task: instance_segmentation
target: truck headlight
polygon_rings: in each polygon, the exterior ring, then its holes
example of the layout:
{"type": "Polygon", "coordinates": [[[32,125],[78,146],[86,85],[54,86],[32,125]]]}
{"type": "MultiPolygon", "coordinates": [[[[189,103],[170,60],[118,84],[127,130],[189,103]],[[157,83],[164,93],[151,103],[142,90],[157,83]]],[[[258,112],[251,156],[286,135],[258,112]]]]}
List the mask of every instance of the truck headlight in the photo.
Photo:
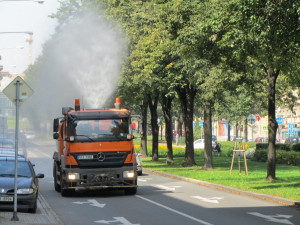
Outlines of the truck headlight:
{"type": "Polygon", "coordinates": [[[135,172],[133,171],[123,171],[123,177],[126,178],[134,178],[135,176],[135,172]]]}
{"type": "Polygon", "coordinates": [[[80,178],[80,174],[78,173],[68,173],[68,178],[67,176],[68,180],[74,181],[72,180],[78,180],[80,178]]]}

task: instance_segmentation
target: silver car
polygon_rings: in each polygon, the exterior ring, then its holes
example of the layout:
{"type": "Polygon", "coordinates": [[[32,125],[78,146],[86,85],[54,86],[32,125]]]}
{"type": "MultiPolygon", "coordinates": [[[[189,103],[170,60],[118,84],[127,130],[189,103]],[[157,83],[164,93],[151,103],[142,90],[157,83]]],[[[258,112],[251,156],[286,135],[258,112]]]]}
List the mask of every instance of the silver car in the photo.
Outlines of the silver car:
{"type": "Polygon", "coordinates": [[[136,155],[137,169],[137,173],[139,176],[142,175],[142,162],[140,158],[141,155],[143,155],[139,153],[137,154],[136,152],[135,156],[136,155]]]}

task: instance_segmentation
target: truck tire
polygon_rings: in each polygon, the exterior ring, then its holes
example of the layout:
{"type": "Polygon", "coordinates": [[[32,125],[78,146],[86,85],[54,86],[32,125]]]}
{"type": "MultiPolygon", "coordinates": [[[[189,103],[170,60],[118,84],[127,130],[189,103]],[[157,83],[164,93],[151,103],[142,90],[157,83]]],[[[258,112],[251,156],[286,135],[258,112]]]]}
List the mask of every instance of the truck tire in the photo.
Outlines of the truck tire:
{"type": "Polygon", "coordinates": [[[125,188],[124,191],[126,195],[135,195],[137,191],[137,187],[132,187],[134,188],[125,188]]]}
{"type": "Polygon", "coordinates": [[[60,183],[61,189],[60,187],[61,196],[66,197],[68,197],[72,195],[73,191],[72,189],[65,188],[64,185],[63,178],[63,174],[61,170],[60,175],[60,183]]]}
{"type": "Polygon", "coordinates": [[[57,163],[55,162],[54,161],[53,169],[54,183],[54,187],[57,192],[60,192],[61,190],[61,186],[62,185],[58,184],[57,180],[58,181],[57,173],[58,169],[57,163]]]}

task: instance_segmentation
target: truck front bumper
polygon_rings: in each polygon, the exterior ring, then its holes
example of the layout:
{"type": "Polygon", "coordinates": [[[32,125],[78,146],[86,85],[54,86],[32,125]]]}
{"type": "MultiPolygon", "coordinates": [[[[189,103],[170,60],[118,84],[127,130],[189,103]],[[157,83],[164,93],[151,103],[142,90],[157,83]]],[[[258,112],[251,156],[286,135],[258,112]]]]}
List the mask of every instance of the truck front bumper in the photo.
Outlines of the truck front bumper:
{"type": "Polygon", "coordinates": [[[64,182],[64,187],[72,189],[96,189],[107,188],[111,187],[116,188],[137,187],[137,174],[135,166],[127,166],[120,168],[99,168],[87,169],[71,168],[67,168],[63,169],[62,179],[61,182],[64,182]]]}

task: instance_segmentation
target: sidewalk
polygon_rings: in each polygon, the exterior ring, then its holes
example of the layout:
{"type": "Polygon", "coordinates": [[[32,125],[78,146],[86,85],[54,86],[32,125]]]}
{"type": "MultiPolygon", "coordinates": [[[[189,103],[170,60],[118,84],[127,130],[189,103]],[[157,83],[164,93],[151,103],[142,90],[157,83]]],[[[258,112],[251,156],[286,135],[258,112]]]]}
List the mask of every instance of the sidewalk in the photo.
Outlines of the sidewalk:
{"type": "Polygon", "coordinates": [[[9,211],[0,211],[0,224],[3,225],[32,225],[36,224],[41,225],[63,225],[63,224],[56,215],[50,207],[46,201],[41,194],[39,194],[38,201],[38,208],[36,213],[34,214],[31,213],[17,212],[17,216],[19,219],[19,221],[11,221],[12,215],[13,217],[13,212],[9,211]]]}

